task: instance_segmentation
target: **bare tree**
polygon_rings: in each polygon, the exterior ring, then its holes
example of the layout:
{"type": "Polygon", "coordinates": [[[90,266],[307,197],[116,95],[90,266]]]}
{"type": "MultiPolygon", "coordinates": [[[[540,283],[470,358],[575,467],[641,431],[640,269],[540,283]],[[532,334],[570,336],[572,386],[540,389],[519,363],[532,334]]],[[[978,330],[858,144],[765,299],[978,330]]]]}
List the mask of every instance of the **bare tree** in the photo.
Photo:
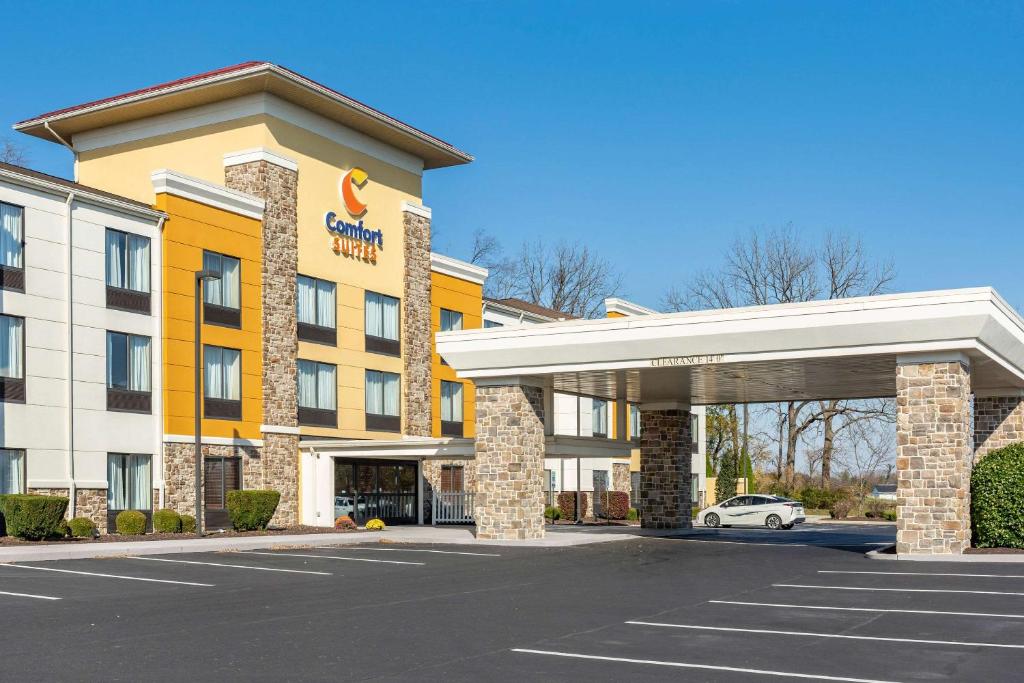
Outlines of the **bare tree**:
{"type": "Polygon", "coordinates": [[[7,138],[3,138],[0,142],[0,162],[21,166],[26,166],[29,162],[29,157],[26,149],[7,138]]]}

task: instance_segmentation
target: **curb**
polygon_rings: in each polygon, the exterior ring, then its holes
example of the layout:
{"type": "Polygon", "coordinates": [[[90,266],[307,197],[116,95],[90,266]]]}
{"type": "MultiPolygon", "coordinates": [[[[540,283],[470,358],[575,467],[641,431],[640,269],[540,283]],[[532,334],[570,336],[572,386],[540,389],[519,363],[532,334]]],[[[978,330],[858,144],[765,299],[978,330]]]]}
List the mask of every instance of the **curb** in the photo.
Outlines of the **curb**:
{"type": "Polygon", "coordinates": [[[958,563],[989,563],[1024,564],[1024,553],[1016,554],[973,554],[951,555],[916,555],[884,553],[895,545],[868,551],[865,555],[868,559],[877,560],[902,561],[909,562],[935,562],[958,563]]]}

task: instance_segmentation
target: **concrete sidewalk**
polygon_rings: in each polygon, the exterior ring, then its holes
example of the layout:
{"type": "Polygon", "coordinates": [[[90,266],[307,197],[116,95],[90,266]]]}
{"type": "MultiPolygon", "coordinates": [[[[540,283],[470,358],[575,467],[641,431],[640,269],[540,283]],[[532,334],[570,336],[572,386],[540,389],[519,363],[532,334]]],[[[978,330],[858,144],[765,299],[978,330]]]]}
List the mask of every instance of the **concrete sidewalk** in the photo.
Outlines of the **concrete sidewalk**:
{"type": "Polygon", "coordinates": [[[374,542],[492,546],[537,547],[566,547],[631,539],[646,536],[660,536],[679,532],[661,532],[629,527],[585,531],[575,528],[548,532],[543,539],[516,541],[485,541],[476,539],[471,527],[446,527],[411,526],[391,528],[380,532],[359,532],[239,537],[222,537],[212,536],[201,539],[186,536],[180,539],[155,541],[89,542],[63,543],[0,547],[0,563],[116,557],[205,552],[225,552],[286,547],[339,546],[374,542]]]}
{"type": "Polygon", "coordinates": [[[898,554],[886,552],[889,548],[880,548],[866,553],[868,559],[879,560],[922,562],[978,563],[1007,563],[1011,564],[1018,563],[1024,564],[1024,553],[1008,553],[1004,554],[994,553],[970,553],[958,555],[920,555],[898,554]]]}

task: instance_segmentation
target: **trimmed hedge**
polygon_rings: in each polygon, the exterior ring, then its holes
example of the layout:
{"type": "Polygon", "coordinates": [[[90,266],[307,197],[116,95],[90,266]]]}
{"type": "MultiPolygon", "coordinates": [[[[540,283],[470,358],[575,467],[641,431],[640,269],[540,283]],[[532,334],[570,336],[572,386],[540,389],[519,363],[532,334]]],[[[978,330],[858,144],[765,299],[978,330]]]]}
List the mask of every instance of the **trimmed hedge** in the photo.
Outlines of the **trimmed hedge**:
{"type": "Polygon", "coordinates": [[[181,529],[182,533],[189,533],[194,534],[196,531],[196,521],[194,516],[188,515],[181,515],[181,529]]]}
{"type": "Polygon", "coordinates": [[[973,544],[977,547],[993,547],[1024,548],[1024,443],[1016,443],[991,451],[974,466],[971,478],[971,515],[973,544]]]}
{"type": "Polygon", "coordinates": [[[67,524],[71,536],[75,538],[91,538],[96,534],[97,526],[91,519],[83,517],[77,517],[70,520],[67,524]]]}
{"type": "Polygon", "coordinates": [[[41,540],[55,535],[64,536],[62,524],[70,500],[66,497],[23,494],[10,494],[2,497],[0,504],[7,534],[29,540],[41,540]]]}
{"type": "Polygon", "coordinates": [[[116,530],[119,535],[143,535],[146,531],[147,522],[146,515],[142,512],[138,510],[126,510],[117,514],[115,521],[116,530]]]}
{"type": "Polygon", "coordinates": [[[160,509],[155,512],[153,516],[153,523],[154,531],[158,533],[180,533],[182,530],[182,519],[178,512],[171,509],[160,509]]]}
{"type": "Polygon", "coordinates": [[[603,491],[599,493],[595,493],[595,502],[599,502],[602,509],[600,516],[606,519],[615,520],[622,520],[626,519],[630,506],[630,498],[628,493],[621,491],[603,491]]]}
{"type": "Polygon", "coordinates": [[[639,520],[639,513],[637,508],[629,508],[626,519],[630,521],[635,521],[639,520]]]}
{"type": "MultiPolygon", "coordinates": [[[[557,500],[562,519],[571,520],[576,520],[576,510],[575,506],[576,500],[576,492],[565,491],[558,494],[557,500]]],[[[582,511],[585,512],[588,507],[588,493],[581,491],[580,496],[582,511]]]]}
{"type": "Polygon", "coordinates": [[[279,503],[281,494],[272,490],[232,490],[227,493],[227,509],[234,529],[239,531],[262,530],[266,529],[279,503]]]}
{"type": "Polygon", "coordinates": [[[561,514],[559,508],[555,506],[545,506],[545,517],[553,521],[557,520],[561,518],[561,514]]]}
{"type": "Polygon", "coordinates": [[[840,489],[829,489],[813,487],[808,487],[801,490],[796,497],[809,509],[831,509],[835,503],[847,497],[846,492],[840,489]]]}

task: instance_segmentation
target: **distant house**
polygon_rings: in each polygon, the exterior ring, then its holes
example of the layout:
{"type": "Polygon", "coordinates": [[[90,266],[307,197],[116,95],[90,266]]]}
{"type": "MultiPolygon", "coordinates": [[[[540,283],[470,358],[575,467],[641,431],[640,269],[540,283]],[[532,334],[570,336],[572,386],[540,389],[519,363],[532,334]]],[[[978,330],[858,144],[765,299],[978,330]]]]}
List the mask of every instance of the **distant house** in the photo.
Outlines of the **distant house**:
{"type": "Polygon", "coordinates": [[[893,484],[883,484],[874,486],[872,490],[872,497],[873,497],[885,500],[897,500],[897,485],[893,484]]]}

